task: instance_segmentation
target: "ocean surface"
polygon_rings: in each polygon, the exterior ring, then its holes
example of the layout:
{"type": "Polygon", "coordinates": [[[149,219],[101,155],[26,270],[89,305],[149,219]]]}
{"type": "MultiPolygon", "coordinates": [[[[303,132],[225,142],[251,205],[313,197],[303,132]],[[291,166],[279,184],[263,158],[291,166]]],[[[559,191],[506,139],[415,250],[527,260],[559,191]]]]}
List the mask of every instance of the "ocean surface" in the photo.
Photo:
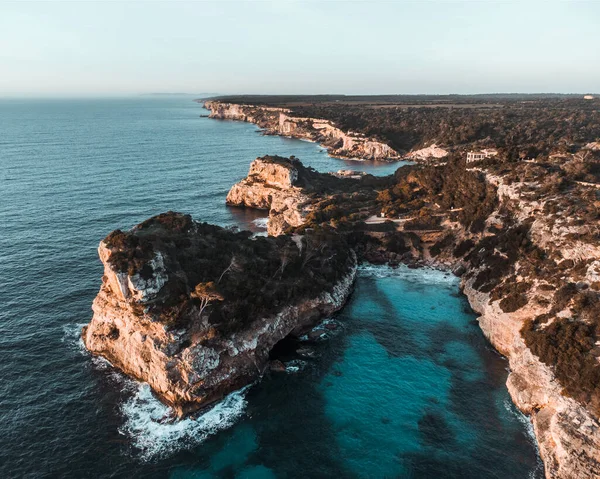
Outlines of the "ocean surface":
{"type": "Polygon", "coordinates": [[[512,478],[542,478],[542,471],[528,420],[513,407],[505,387],[507,364],[485,341],[454,277],[438,271],[366,266],[361,269],[354,293],[343,313],[319,326],[320,340],[283,345],[278,354],[287,364],[287,373],[272,374],[259,383],[235,393],[201,416],[170,424],[159,423],[166,408],[153,397],[148,387],[127,379],[103,361],[87,355],[79,338],[81,326],[91,319],[91,304],[101,282],[102,268],[95,251],[100,240],[115,228],[128,228],[154,214],[170,210],[190,213],[198,220],[264,231],[264,213],[229,208],[223,203],[230,185],[244,177],[253,158],[266,154],[293,155],[322,172],[350,168],[386,175],[401,165],[375,164],[332,159],[316,144],[260,134],[254,124],[204,119],[206,111],[187,97],[98,100],[0,100],[0,478],[92,477],[197,478],[512,478]]]}

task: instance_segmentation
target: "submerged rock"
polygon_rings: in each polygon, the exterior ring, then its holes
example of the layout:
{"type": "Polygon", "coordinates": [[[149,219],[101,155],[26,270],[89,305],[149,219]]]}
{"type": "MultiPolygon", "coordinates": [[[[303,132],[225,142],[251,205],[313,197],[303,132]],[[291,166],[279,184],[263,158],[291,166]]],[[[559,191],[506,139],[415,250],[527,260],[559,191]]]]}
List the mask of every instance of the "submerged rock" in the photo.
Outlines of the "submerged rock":
{"type": "Polygon", "coordinates": [[[169,212],[149,219],[128,232],[114,231],[100,243],[99,254],[104,266],[102,286],[93,304],[94,317],[82,332],[85,345],[90,352],[103,357],[125,373],[150,385],[154,392],[180,416],[198,409],[259,378],[269,363],[269,352],[277,342],[291,334],[301,334],[319,321],[342,307],[351,290],[356,272],[356,256],[340,239],[314,236],[266,238],[251,238],[248,232],[234,232],[212,225],[196,223],[187,215],[169,212]]]}
{"type": "Polygon", "coordinates": [[[278,360],[274,360],[269,363],[269,367],[271,371],[276,372],[284,372],[286,371],[286,367],[284,363],[282,361],[278,360]]]}

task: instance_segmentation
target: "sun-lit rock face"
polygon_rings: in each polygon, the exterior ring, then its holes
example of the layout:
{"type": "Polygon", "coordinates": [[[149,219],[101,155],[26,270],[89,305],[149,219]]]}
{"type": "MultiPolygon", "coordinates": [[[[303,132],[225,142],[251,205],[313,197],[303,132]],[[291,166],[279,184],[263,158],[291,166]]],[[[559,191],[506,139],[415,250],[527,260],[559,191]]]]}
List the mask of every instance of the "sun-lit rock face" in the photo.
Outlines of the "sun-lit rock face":
{"type": "MultiPolygon", "coordinates": [[[[517,258],[512,275],[502,276],[503,282],[530,283],[524,304],[516,308],[503,309],[502,302],[506,297],[496,295],[477,283],[477,274],[468,275],[463,281],[463,289],[473,309],[480,314],[478,320],[483,333],[497,350],[508,358],[510,369],[507,384],[508,390],[516,406],[531,417],[547,478],[600,478],[600,422],[592,404],[583,404],[571,397],[553,368],[542,362],[525,339],[523,331],[529,322],[545,314],[557,318],[563,317],[575,322],[579,321],[569,303],[558,306],[555,293],[558,287],[549,285],[552,281],[563,286],[577,284],[581,291],[590,291],[591,297],[597,293],[588,290],[597,281],[600,250],[586,235],[596,224],[573,224],[575,218],[562,215],[542,215],[547,202],[565,201],[553,194],[530,195],[533,187],[539,192],[539,186],[531,183],[515,181],[508,182],[500,176],[487,174],[487,180],[496,186],[500,200],[499,210],[504,208],[517,224],[528,225],[527,238],[533,250],[543,258],[535,268],[531,268],[529,257],[517,258]],[[549,258],[556,258],[557,268],[549,258]]],[[[568,340],[573,343],[582,340],[574,337],[568,340]]],[[[564,357],[572,353],[563,351],[564,357]]],[[[504,253],[496,250],[495,255],[504,253]]]]}
{"type": "Polygon", "coordinates": [[[194,222],[187,216],[169,212],[150,219],[128,232],[115,231],[100,243],[99,252],[104,268],[102,286],[93,303],[93,319],[81,332],[86,348],[132,377],[148,383],[156,394],[180,415],[196,410],[259,378],[267,366],[269,353],[276,343],[290,334],[300,334],[324,317],[341,308],[351,291],[356,272],[356,256],[340,243],[315,245],[318,240],[311,237],[251,239],[246,233],[231,232],[218,227],[194,222]],[[253,301],[266,286],[272,296],[262,295],[261,302],[253,301]],[[289,297],[291,284],[301,291],[296,297],[289,297]],[[336,252],[335,263],[330,259],[332,247],[336,252]],[[319,288],[314,282],[317,276],[322,282],[319,288]],[[272,260],[281,257],[280,264],[272,260]]]}
{"type": "Polygon", "coordinates": [[[310,199],[296,183],[299,176],[298,168],[304,168],[300,164],[297,168],[290,160],[273,157],[256,158],[252,163],[247,177],[233,186],[228,193],[226,203],[232,206],[240,206],[269,210],[268,233],[274,236],[282,234],[287,228],[301,226],[304,222],[304,218],[313,206],[310,199]]]}
{"type": "MultiPolygon", "coordinates": [[[[546,478],[581,478],[590,479],[600,477],[600,423],[586,408],[563,394],[563,387],[557,380],[550,368],[541,362],[526,345],[520,333],[525,321],[539,314],[544,310],[531,303],[512,313],[504,313],[496,301],[492,301],[489,294],[479,292],[473,288],[473,280],[464,283],[464,292],[474,310],[480,314],[478,321],[483,333],[496,349],[508,358],[510,371],[507,381],[507,388],[515,405],[523,412],[529,415],[533,424],[541,456],[544,462],[546,478]]],[[[534,290],[530,293],[534,295],[538,292],[534,290]]]]}
{"type": "Polygon", "coordinates": [[[406,156],[407,159],[416,160],[438,160],[447,157],[449,153],[449,151],[434,144],[430,145],[430,146],[420,149],[409,152],[406,156]]]}
{"type": "MultiPolygon", "coordinates": [[[[456,217],[470,205],[443,209],[437,202],[446,192],[441,186],[446,181],[466,196],[469,192],[460,190],[465,183],[468,171],[431,165],[428,175],[398,175],[397,188],[409,197],[428,191],[432,184],[437,185],[433,197],[421,196],[435,210],[438,221],[433,229],[425,223],[407,231],[405,219],[388,222],[387,229],[363,235],[362,259],[375,262],[397,262],[406,257],[410,263],[451,268],[462,278],[462,288],[472,307],[479,315],[479,326],[490,343],[507,358],[510,371],[507,381],[508,392],[519,409],[530,416],[548,478],[600,478],[600,424],[593,394],[598,387],[588,370],[589,385],[578,365],[581,357],[575,347],[579,343],[591,349],[582,353],[597,362],[600,344],[592,333],[558,331],[557,335],[534,339],[526,334],[534,321],[546,315],[552,319],[546,325],[542,320],[533,328],[542,331],[557,321],[566,321],[566,326],[593,324],[597,317],[593,315],[600,288],[600,249],[594,235],[599,230],[597,220],[588,212],[589,221],[580,221],[576,214],[586,203],[591,211],[595,205],[586,201],[593,189],[563,191],[525,179],[538,174],[541,182],[546,178],[539,167],[524,164],[517,175],[491,173],[477,169],[470,169],[482,184],[480,189],[494,197],[485,210],[480,229],[474,232],[456,217]],[[570,380],[556,372],[556,360],[571,364],[577,398],[564,385],[570,380]],[[540,348],[553,348],[553,341],[563,349],[558,358],[539,358],[540,348]],[[398,242],[385,242],[386,234],[396,234],[405,248],[398,248],[398,242]],[[562,304],[558,290],[564,287],[569,291],[562,304]],[[564,215],[571,204],[578,207],[574,214],[564,215]],[[459,182],[450,181],[450,175],[458,176],[459,182]],[[542,346],[535,346],[534,340],[541,341],[542,346]],[[369,244],[369,234],[376,240],[369,244]]],[[[296,185],[283,190],[265,186],[265,178],[254,183],[251,176],[242,181],[248,198],[259,191],[271,206],[274,198],[296,197],[305,193],[300,176],[296,185]]],[[[363,208],[363,203],[352,204],[333,200],[338,192],[328,188],[327,193],[310,194],[311,206],[317,214],[320,205],[341,204],[348,209],[344,214],[351,215],[354,208],[363,208]]],[[[380,219],[375,205],[366,223],[376,224],[380,219]]],[[[291,162],[286,166],[302,172],[300,165],[291,162]]],[[[271,210],[270,219],[278,219],[277,211],[271,210]]],[[[477,190],[475,183],[469,183],[467,190],[477,190]]],[[[356,230],[365,231],[358,221],[356,230]]],[[[415,212],[409,212],[405,216],[414,218],[415,212]]]]}
{"type": "Polygon", "coordinates": [[[317,142],[326,147],[332,156],[367,160],[394,161],[401,159],[399,153],[386,144],[353,132],[345,132],[338,128],[328,120],[290,116],[289,110],[282,108],[236,104],[217,101],[206,101],[203,106],[211,111],[209,117],[217,119],[227,119],[254,123],[264,129],[266,133],[293,137],[317,142]]]}

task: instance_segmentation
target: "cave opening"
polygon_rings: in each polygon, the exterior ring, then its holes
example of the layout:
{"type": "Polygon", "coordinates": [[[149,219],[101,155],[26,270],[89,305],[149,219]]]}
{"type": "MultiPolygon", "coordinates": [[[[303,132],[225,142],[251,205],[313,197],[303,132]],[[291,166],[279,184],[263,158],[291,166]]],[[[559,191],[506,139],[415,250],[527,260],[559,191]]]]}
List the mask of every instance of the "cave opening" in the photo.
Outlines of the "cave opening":
{"type": "Polygon", "coordinates": [[[269,354],[269,361],[278,360],[283,362],[288,361],[294,359],[298,357],[297,351],[300,345],[300,340],[295,336],[290,334],[282,339],[274,345],[269,354]]]}

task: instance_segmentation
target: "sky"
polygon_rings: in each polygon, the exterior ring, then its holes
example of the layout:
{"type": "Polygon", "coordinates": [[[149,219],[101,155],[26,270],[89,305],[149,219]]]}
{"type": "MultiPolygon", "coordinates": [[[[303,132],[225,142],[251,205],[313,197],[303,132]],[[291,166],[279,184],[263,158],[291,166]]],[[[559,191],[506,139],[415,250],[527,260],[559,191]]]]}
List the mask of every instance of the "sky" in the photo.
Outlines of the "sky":
{"type": "Polygon", "coordinates": [[[0,0],[0,96],[109,96],[134,95],[155,92],[297,94],[335,93],[354,94],[380,94],[538,92],[579,93],[600,92],[600,0],[575,1],[400,1],[303,1],[283,0],[261,1],[111,1],[37,2],[0,0]]]}

